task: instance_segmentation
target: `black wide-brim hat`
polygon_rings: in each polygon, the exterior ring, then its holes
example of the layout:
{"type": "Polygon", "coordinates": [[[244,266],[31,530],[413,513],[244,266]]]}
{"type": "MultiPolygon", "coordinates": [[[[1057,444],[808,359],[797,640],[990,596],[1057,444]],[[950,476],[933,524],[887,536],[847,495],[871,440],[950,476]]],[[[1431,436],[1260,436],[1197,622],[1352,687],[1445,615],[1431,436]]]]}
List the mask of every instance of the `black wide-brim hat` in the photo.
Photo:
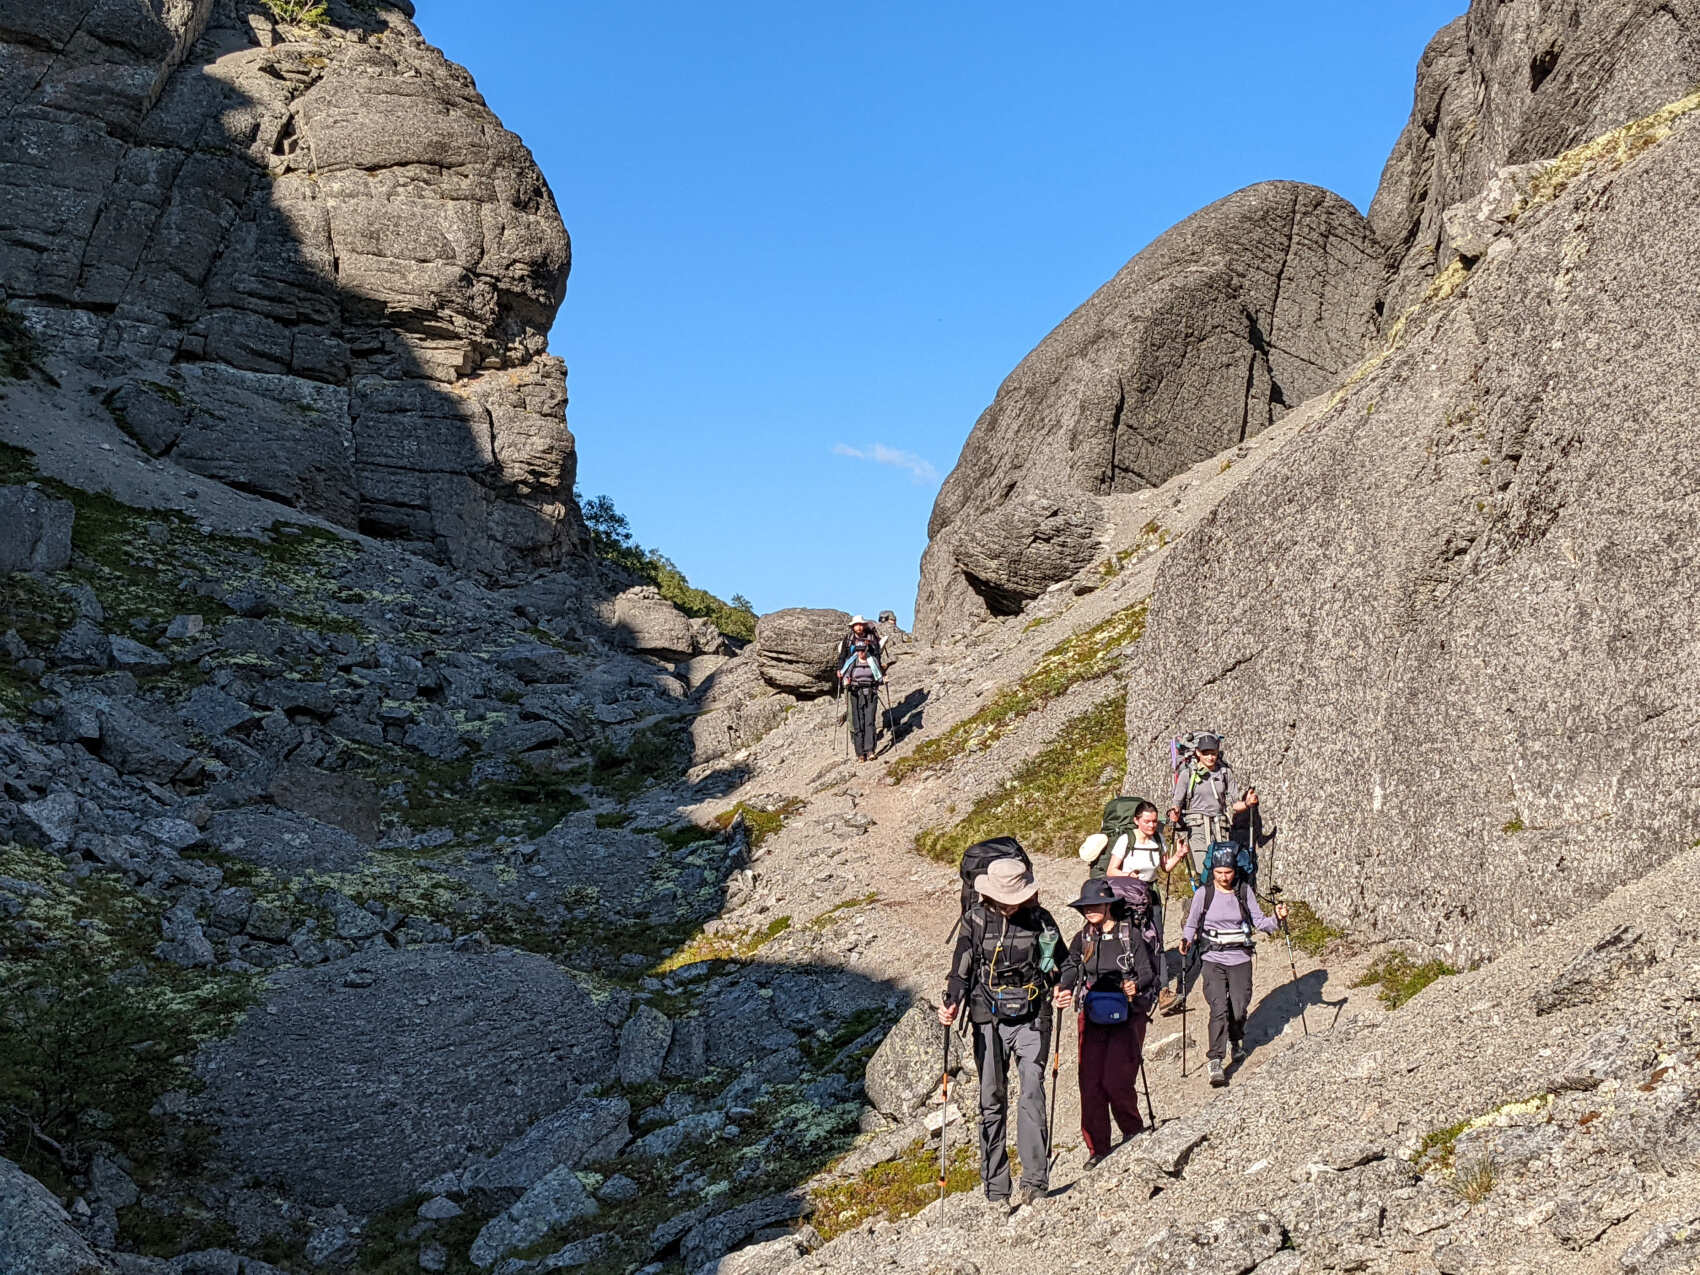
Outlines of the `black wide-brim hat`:
{"type": "Polygon", "coordinates": [[[1100,906],[1113,907],[1120,902],[1107,878],[1090,878],[1083,884],[1081,897],[1071,902],[1067,906],[1079,910],[1100,906]]]}

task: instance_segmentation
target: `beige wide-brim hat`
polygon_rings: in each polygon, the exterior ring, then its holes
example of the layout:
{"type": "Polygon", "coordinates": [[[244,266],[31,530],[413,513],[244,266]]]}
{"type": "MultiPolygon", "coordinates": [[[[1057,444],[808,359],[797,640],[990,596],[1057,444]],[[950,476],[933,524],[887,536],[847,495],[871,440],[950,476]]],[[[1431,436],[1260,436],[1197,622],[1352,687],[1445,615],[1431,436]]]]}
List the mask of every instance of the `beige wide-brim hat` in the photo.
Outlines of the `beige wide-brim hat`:
{"type": "Polygon", "coordinates": [[[853,616],[849,622],[850,626],[868,623],[864,616],[858,614],[853,616]]]}
{"type": "Polygon", "coordinates": [[[1036,896],[1038,886],[1030,871],[1017,859],[1000,859],[992,864],[986,872],[975,877],[974,890],[988,900],[1008,905],[1020,905],[1036,896]]]}

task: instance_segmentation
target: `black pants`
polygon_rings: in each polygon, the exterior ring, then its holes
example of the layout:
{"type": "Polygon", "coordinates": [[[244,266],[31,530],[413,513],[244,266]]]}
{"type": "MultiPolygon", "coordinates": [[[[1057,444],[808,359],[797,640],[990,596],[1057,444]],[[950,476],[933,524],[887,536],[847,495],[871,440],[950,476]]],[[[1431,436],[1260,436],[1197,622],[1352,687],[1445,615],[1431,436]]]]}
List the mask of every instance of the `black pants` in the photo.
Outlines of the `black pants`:
{"type": "Polygon", "coordinates": [[[1222,965],[1205,959],[1203,978],[1204,993],[1210,1009],[1208,1058],[1220,1061],[1226,1059],[1229,1042],[1242,1042],[1252,988],[1252,963],[1248,961],[1237,965],[1222,965]]]}
{"type": "Polygon", "coordinates": [[[879,690],[877,684],[853,685],[850,689],[850,720],[854,751],[859,757],[874,754],[877,744],[879,690]]]}

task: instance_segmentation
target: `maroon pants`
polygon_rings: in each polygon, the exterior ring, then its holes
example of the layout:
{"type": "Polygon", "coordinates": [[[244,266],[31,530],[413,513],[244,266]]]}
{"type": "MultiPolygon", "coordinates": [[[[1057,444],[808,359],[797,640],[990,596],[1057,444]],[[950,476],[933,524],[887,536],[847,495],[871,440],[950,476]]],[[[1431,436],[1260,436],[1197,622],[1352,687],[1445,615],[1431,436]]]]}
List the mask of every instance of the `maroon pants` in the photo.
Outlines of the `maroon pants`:
{"type": "Polygon", "coordinates": [[[1079,1045],[1078,1081],[1081,1099],[1082,1131],[1089,1154],[1097,1155],[1109,1152],[1112,1138],[1111,1116],[1124,1135],[1129,1137],[1145,1128],[1138,1107],[1137,1083],[1147,1022],[1143,1015],[1132,1015],[1125,1024],[1107,1026],[1090,1023],[1083,1012],[1078,1015],[1079,1045]]]}

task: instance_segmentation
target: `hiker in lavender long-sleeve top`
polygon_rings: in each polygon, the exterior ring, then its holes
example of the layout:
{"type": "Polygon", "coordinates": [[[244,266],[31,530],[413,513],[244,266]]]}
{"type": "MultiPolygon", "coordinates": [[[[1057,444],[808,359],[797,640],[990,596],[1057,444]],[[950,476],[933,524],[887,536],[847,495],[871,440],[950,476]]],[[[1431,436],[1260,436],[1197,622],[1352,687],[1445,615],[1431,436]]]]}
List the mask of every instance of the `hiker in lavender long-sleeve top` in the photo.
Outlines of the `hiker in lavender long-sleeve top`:
{"type": "Polygon", "coordinates": [[[1212,849],[1209,866],[1212,879],[1194,895],[1179,947],[1184,956],[1202,932],[1205,941],[1203,987],[1211,1012],[1207,1055],[1211,1085],[1219,1087],[1227,1083],[1223,1060],[1231,1044],[1233,1062],[1245,1057],[1244,1028],[1251,995],[1255,932],[1273,933],[1287,914],[1286,904],[1276,904],[1274,919],[1264,915],[1249,884],[1237,880],[1236,846],[1221,842],[1212,849]]]}

